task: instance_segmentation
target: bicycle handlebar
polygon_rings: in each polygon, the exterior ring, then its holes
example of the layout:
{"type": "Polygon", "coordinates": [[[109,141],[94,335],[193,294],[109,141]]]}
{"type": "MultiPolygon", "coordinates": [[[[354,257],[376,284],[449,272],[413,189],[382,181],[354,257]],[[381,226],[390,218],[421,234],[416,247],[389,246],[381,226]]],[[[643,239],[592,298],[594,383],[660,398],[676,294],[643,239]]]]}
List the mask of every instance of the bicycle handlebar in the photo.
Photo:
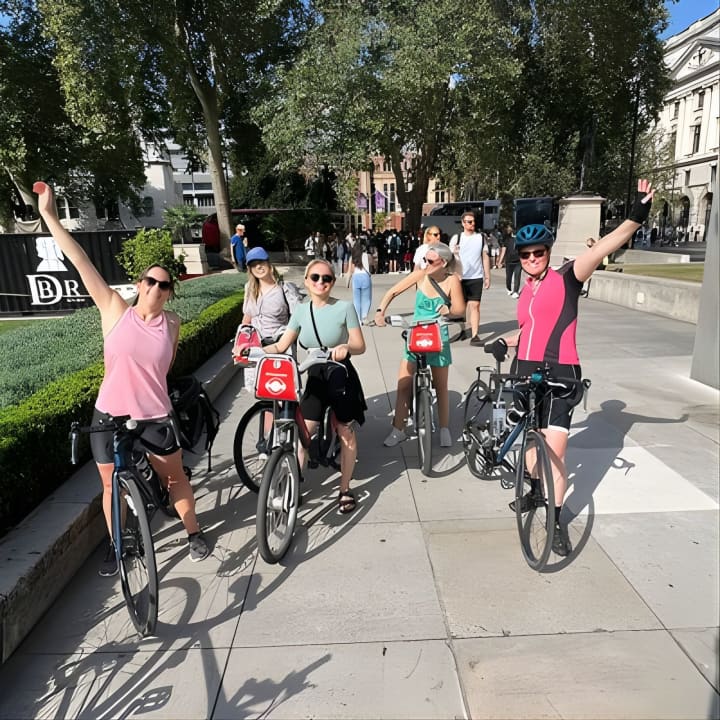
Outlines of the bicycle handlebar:
{"type": "Polygon", "coordinates": [[[82,426],[76,421],[72,421],[69,437],[71,444],[71,464],[78,465],[79,434],[90,434],[100,432],[116,432],[120,430],[124,430],[138,437],[144,428],[153,424],[169,426],[174,432],[176,443],[180,447],[180,436],[176,420],[171,416],[142,420],[135,419],[128,415],[122,416],[110,416],[103,424],[97,425],[82,426]]]}

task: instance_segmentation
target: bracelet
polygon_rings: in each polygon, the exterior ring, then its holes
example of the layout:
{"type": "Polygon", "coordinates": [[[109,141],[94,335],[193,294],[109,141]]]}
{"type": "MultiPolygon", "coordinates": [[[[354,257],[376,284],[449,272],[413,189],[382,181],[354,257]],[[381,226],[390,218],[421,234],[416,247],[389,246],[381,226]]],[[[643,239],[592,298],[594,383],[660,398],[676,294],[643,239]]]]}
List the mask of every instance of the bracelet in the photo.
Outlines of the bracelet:
{"type": "Polygon", "coordinates": [[[383,309],[381,308],[377,308],[376,313],[383,313],[383,309]]]}

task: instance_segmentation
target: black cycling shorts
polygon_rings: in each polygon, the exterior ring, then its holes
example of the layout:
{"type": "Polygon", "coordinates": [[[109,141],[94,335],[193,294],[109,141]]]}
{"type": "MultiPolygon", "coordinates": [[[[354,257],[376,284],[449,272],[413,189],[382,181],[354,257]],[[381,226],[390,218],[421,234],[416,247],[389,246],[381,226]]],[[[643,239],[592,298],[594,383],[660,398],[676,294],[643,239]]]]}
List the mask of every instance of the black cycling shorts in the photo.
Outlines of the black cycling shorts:
{"type": "MultiPolygon", "coordinates": [[[[139,439],[149,453],[159,456],[171,455],[179,449],[173,429],[169,425],[153,424],[145,427],[139,439]]],[[[90,434],[91,449],[95,462],[99,464],[114,464],[113,449],[113,431],[97,432],[90,434]]],[[[92,419],[92,425],[100,425],[111,416],[95,408],[92,419]]]]}
{"type": "MultiPolygon", "coordinates": [[[[540,407],[540,428],[545,428],[569,432],[574,408],[581,402],[585,389],[580,385],[575,385],[567,389],[557,388],[543,398],[540,407]]],[[[559,378],[573,378],[577,380],[582,379],[581,366],[553,363],[548,363],[554,375],[559,378]]],[[[517,360],[517,367],[510,371],[522,375],[530,375],[542,365],[534,361],[517,360]]],[[[515,396],[515,405],[522,405],[523,399],[515,396]]],[[[524,406],[517,409],[525,410],[524,406]]]]}
{"type": "Polygon", "coordinates": [[[484,285],[484,278],[477,278],[475,279],[462,279],[461,284],[465,301],[481,301],[484,285]]]}

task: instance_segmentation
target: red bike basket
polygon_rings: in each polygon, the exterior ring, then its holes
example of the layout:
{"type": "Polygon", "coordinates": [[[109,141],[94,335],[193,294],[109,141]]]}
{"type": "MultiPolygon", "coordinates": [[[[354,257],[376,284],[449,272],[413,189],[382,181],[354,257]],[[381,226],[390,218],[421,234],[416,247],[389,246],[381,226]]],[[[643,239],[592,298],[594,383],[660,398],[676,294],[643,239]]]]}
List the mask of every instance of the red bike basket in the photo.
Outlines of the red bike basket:
{"type": "Polygon", "coordinates": [[[255,398],[267,400],[299,401],[300,382],[296,362],[289,356],[269,355],[259,361],[257,368],[257,375],[255,389],[255,398]]]}
{"type": "Polygon", "coordinates": [[[425,324],[419,324],[411,328],[408,343],[408,349],[414,353],[419,353],[440,352],[442,349],[442,340],[439,323],[433,322],[425,324]]]}

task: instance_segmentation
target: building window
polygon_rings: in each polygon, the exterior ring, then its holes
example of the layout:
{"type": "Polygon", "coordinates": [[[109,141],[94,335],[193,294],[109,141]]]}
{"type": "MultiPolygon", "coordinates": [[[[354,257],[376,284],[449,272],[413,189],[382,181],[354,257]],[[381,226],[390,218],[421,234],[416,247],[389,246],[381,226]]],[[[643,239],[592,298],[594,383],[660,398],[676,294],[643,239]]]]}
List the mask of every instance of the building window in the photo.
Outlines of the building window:
{"type": "Polygon", "coordinates": [[[396,204],[395,183],[386,184],[386,182],[383,186],[383,192],[388,201],[388,206],[387,210],[390,212],[396,212],[396,204]]]}
{"type": "Polygon", "coordinates": [[[710,169],[711,173],[710,183],[711,187],[714,187],[716,183],[717,177],[717,167],[716,165],[712,165],[710,169]]]}
{"type": "Polygon", "coordinates": [[[446,201],[445,198],[445,191],[441,190],[435,190],[434,194],[435,198],[435,203],[443,203],[446,201]]]}
{"type": "Polygon", "coordinates": [[[695,125],[692,129],[693,134],[692,139],[692,146],[691,153],[694,154],[699,152],[700,146],[700,141],[701,125],[695,125]]]}
{"type": "Polygon", "coordinates": [[[198,195],[197,198],[197,207],[212,207],[215,205],[214,200],[214,195],[198,195]]]}
{"type": "Polygon", "coordinates": [[[391,159],[383,158],[383,172],[392,172],[392,163],[391,159]]]}
{"type": "Polygon", "coordinates": [[[689,187],[690,183],[690,179],[691,171],[689,170],[685,170],[684,175],[684,185],[685,187],[689,187]]]}
{"type": "Polygon", "coordinates": [[[679,116],[680,102],[678,101],[674,103],[672,119],[677,120],[679,116]]]}
{"type": "Polygon", "coordinates": [[[696,109],[702,109],[704,106],[704,100],[705,92],[706,91],[702,90],[697,93],[696,98],[696,109]]]}

